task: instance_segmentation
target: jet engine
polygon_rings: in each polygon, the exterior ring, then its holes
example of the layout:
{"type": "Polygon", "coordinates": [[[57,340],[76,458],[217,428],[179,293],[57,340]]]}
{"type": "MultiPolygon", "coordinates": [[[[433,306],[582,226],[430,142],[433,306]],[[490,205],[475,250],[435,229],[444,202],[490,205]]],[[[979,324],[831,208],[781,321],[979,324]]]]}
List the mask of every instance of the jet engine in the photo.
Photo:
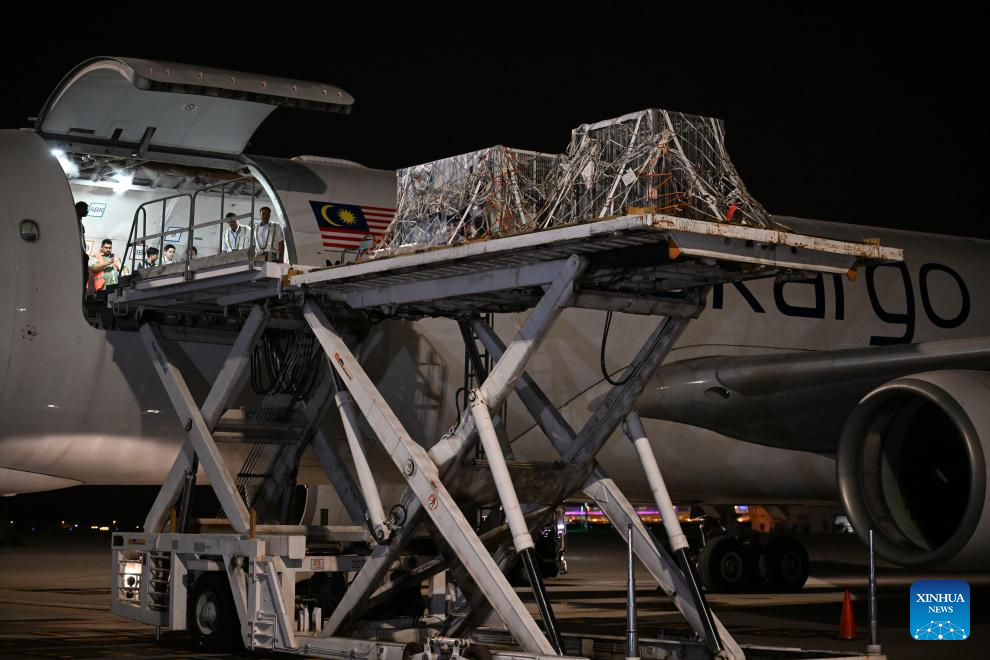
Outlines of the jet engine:
{"type": "Polygon", "coordinates": [[[970,570],[990,567],[990,491],[987,487],[990,446],[990,372],[953,370],[921,373],[899,378],[874,389],[858,403],[844,426],[837,453],[837,477],[841,500],[856,532],[866,541],[872,527],[878,555],[904,566],[923,567],[939,566],[949,570],[970,570]]]}

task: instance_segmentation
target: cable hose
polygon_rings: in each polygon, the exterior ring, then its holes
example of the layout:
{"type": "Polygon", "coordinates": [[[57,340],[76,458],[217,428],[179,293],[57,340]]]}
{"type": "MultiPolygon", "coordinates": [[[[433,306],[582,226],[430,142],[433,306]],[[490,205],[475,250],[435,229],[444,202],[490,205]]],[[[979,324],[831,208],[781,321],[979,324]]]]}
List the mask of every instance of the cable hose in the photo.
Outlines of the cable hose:
{"type": "Polygon", "coordinates": [[[630,372],[624,379],[617,381],[612,380],[607,371],[605,363],[606,347],[612,316],[612,311],[607,311],[606,318],[602,338],[600,353],[600,367],[602,375],[607,382],[614,386],[620,386],[626,384],[634,372],[634,369],[625,368],[630,372]]]}

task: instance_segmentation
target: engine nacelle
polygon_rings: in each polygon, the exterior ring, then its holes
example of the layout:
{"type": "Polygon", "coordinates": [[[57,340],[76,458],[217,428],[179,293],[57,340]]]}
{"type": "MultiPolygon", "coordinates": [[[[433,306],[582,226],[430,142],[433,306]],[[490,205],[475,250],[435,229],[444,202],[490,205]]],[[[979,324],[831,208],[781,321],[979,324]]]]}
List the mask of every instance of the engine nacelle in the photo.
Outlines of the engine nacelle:
{"type": "Polygon", "coordinates": [[[840,496],[848,516],[859,536],[868,541],[868,529],[873,528],[878,555],[904,566],[924,567],[939,566],[953,571],[990,567],[990,492],[987,488],[988,466],[985,458],[990,454],[990,373],[978,371],[936,371],[902,377],[874,389],[860,401],[845,424],[838,448],[837,475],[840,496]]]}

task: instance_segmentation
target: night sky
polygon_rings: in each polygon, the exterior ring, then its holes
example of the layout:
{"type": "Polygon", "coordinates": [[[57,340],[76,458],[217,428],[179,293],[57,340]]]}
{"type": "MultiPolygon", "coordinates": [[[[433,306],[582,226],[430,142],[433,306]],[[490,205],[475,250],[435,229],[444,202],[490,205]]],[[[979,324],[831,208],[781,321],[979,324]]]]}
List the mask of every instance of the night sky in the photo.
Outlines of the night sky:
{"type": "MultiPolygon", "coordinates": [[[[375,6],[370,3],[327,3],[331,9],[293,8],[292,3],[249,4],[153,3],[154,12],[141,13],[140,3],[97,3],[5,10],[2,49],[5,64],[1,127],[27,127],[61,77],[83,60],[100,55],[133,56],[326,82],[348,90],[357,100],[351,116],[278,109],[254,137],[248,152],[287,157],[306,153],[351,159],[372,167],[393,169],[498,144],[555,153],[565,149],[572,126],[652,107],[716,116],[725,120],[729,153],[752,194],[772,213],[989,238],[984,191],[988,144],[984,21],[941,4],[921,10],[806,9],[802,3],[762,4],[755,10],[742,3],[692,3],[695,9],[674,9],[674,3],[643,2],[605,10],[606,3],[535,3],[511,7],[497,3],[470,3],[425,9],[422,2],[375,6]]],[[[8,513],[57,509],[51,494],[13,498],[8,513]]],[[[93,502],[118,498],[113,491],[92,490],[93,502]]],[[[139,494],[150,501],[153,490],[139,494]]]]}
{"type": "Polygon", "coordinates": [[[201,5],[155,4],[155,11],[141,14],[136,3],[92,5],[92,10],[14,10],[3,27],[5,61],[19,63],[3,77],[9,92],[2,106],[4,127],[27,126],[59,79],[77,63],[96,55],[136,56],[327,82],[349,91],[358,100],[350,116],[278,109],[255,136],[248,152],[287,157],[303,153],[351,159],[372,167],[392,169],[497,144],[550,152],[563,151],[573,126],[652,107],[716,116],[725,120],[729,152],[752,194],[773,213],[990,238],[983,216],[987,126],[985,35],[979,32],[984,22],[942,6],[920,10],[807,9],[794,3],[761,4],[759,9],[740,8],[749,3],[693,3],[695,9],[674,9],[674,3],[642,2],[604,11],[605,3],[464,4],[423,9],[422,3],[370,7],[370,3],[331,3],[335,8],[316,11],[281,2],[270,5],[225,3],[206,11],[201,5]]]}

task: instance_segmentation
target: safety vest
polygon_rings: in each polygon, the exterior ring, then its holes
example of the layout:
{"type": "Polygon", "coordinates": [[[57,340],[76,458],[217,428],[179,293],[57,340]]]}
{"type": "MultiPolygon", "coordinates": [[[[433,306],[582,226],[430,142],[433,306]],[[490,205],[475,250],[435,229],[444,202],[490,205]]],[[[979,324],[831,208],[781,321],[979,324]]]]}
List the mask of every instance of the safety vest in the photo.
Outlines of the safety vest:
{"type": "Polygon", "coordinates": [[[94,272],[90,269],[90,285],[88,289],[91,293],[102,291],[106,286],[106,279],[105,277],[106,269],[101,269],[100,271],[94,272]]]}
{"type": "Polygon", "coordinates": [[[101,270],[97,272],[90,271],[90,285],[89,290],[94,293],[103,290],[105,287],[105,280],[104,271],[101,270]]]}

